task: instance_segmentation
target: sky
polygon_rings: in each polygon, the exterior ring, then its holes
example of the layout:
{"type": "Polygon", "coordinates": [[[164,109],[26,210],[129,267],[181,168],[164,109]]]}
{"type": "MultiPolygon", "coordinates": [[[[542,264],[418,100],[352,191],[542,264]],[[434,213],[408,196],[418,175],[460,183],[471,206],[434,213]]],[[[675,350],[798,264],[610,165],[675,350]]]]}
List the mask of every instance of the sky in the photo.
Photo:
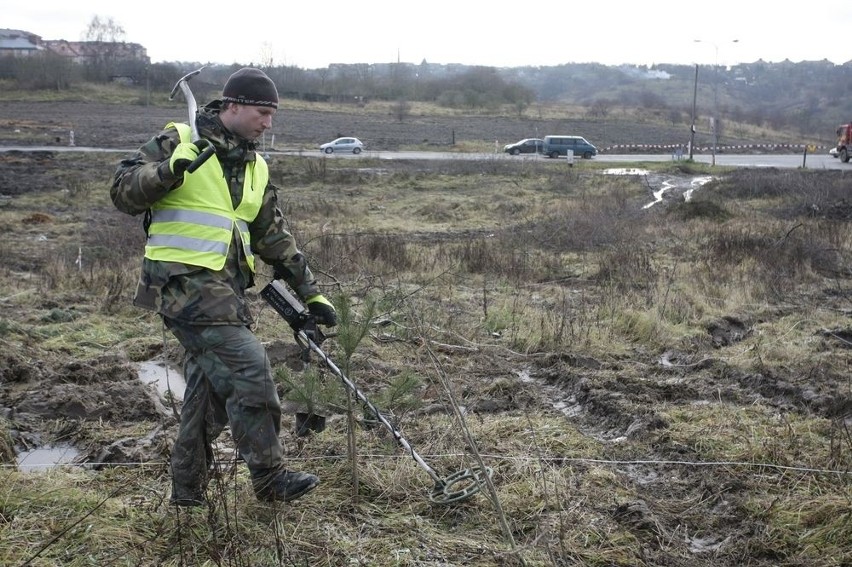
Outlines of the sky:
{"type": "Polygon", "coordinates": [[[103,21],[111,19],[125,31],[124,41],[144,46],[152,62],[183,62],[291,65],[307,69],[322,68],[335,63],[454,63],[497,67],[550,66],[568,63],[728,65],[761,60],[768,62],[828,60],[838,65],[852,60],[852,54],[842,39],[852,27],[852,3],[847,0],[815,5],[767,0],[716,0],[685,2],[654,0],[609,0],[602,2],[496,2],[492,0],[433,0],[415,3],[404,0],[341,1],[335,0],[253,3],[212,3],[178,2],[146,5],[120,0],[35,0],[6,2],[0,27],[32,32],[46,40],[80,41],[95,15],[103,21]]]}

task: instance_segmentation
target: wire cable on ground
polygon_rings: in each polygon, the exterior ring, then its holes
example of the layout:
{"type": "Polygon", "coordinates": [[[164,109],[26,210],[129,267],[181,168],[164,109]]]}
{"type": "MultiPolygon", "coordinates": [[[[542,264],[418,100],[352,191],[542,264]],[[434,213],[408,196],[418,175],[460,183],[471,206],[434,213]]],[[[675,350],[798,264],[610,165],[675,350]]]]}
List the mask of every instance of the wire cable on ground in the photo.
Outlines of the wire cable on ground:
{"type": "MultiPolygon", "coordinates": [[[[493,460],[518,461],[571,462],[576,463],[622,465],[665,465],[691,467],[740,467],[772,469],[788,472],[798,472],[816,474],[852,475],[852,471],[777,464],[761,462],[731,461],[685,461],[661,459],[624,460],[610,459],[600,459],[584,457],[481,454],[482,457],[493,460]]],[[[149,461],[147,462],[96,462],[49,464],[0,464],[0,468],[15,469],[44,469],[70,467],[158,467],[167,466],[166,462],[149,461]]],[[[325,455],[313,457],[287,457],[287,460],[305,462],[345,459],[347,455],[325,455]]],[[[360,453],[359,457],[378,460],[399,459],[407,459],[409,455],[392,455],[360,453]]],[[[423,456],[431,459],[468,457],[468,453],[427,454],[423,456]]],[[[222,461],[223,464],[231,461],[222,461]]]]}

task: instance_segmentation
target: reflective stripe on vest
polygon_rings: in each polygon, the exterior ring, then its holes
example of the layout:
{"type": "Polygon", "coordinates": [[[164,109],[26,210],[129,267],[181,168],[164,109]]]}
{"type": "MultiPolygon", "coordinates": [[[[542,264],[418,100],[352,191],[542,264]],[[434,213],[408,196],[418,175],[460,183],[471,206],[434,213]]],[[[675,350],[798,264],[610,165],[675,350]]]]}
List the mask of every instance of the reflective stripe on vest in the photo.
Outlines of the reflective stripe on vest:
{"type": "MultiPolygon", "coordinates": [[[[224,266],[235,228],[239,233],[246,259],[251,270],[255,270],[255,259],[250,246],[250,235],[248,225],[256,216],[262,203],[263,193],[268,181],[268,168],[261,155],[256,155],[256,162],[247,162],[241,202],[235,211],[220,163],[214,156],[192,174],[185,174],[183,185],[169,193],[151,208],[152,214],[145,256],[153,260],[178,262],[219,270],[224,266]]],[[[182,142],[191,140],[189,125],[172,123],[166,126],[176,128],[182,142]]]]}

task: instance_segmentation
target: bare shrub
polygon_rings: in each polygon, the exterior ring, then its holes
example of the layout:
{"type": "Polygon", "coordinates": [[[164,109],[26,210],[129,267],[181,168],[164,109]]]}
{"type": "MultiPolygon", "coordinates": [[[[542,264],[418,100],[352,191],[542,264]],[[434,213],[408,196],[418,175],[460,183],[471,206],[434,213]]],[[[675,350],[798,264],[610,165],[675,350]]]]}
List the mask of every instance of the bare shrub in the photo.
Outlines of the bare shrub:
{"type": "Polygon", "coordinates": [[[130,291],[136,280],[136,271],[144,250],[145,235],[140,225],[141,221],[116,212],[101,215],[91,223],[92,231],[75,243],[66,243],[44,257],[38,271],[42,277],[42,285],[47,289],[83,291],[102,298],[101,310],[111,311],[115,305],[128,302],[130,291]]]}
{"type": "MultiPolygon", "coordinates": [[[[285,193],[279,196],[279,205],[285,217],[291,222],[300,219],[328,219],[333,218],[345,212],[345,205],[338,199],[334,199],[328,198],[329,191],[318,192],[318,191],[307,197],[301,196],[297,199],[292,199],[285,193]]],[[[290,232],[295,234],[295,228],[290,232]]]]}
{"type": "Polygon", "coordinates": [[[666,210],[666,214],[679,220],[686,221],[697,219],[703,219],[721,222],[727,220],[731,217],[731,213],[722,205],[716,202],[704,199],[699,200],[681,201],[671,204],[666,210]]]}
{"type": "Polygon", "coordinates": [[[641,242],[642,218],[637,212],[640,208],[632,204],[624,190],[614,190],[602,195],[583,195],[575,207],[557,212],[516,231],[516,234],[523,235],[528,247],[530,242],[544,249],[563,251],[587,251],[628,241],[636,243],[641,242]]]}
{"type": "Polygon", "coordinates": [[[598,272],[594,275],[597,281],[614,286],[617,291],[622,292],[639,289],[653,290],[657,284],[658,273],[653,261],[654,253],[628,242],[622,242],[608,249],[600,254],[599,267],[598,272]]]}
{"type": "Polygon", "coordinates": [[[492,274],[513,282],[524,281],[539,281],[562,278],[564,267],[560,257],[551,253],[539,250],[526,244],[513,233],[506,233],[491,237],[464,238],[459,240],[435,243],[434,254],[436,265],[443,266],[456,266],[461,273],[480,274],[492,274]]]}
{"type": "Polygon", "coordinates": [[[411,244],[401,235],[380,235],[374,234],[354,235],[326,234],[315,239],[309,240],[303,248],[310,258],[310,263],[313,268],[324,271],[333,271],[339,275],[356,275],[365,273],[382,274],[403,272],[412,268],[414,260],[410,252],[411,244]]]}
{"type": "Polygon", "coordinates": [[[849,180],[843,171],[810,171],[766,169],[738,169],[726,174],[722,180],[714,186],[713,193],[719,197],[730,199],[783,198],[787,205],[805,202],[818,205],[822,203],[848,199],[849,180]]]}
{"type": "Polygon", "coordinates": [[[772,239],[765,234],[751,227],[733,227],[728,226],[708,233],[708,244],[705,248],[709,265],[721,263],[726,264],[741,264],[746,258],[759,257],[772,245],[772,239]]]}
{"type": "Polygon", "coordinates": [[[762,286],[774,296],[780,296],[814,279],[814,272],[830,275],[848,273],[848,248],[844,245],[845,237],[844,230],[835,223],[801,223],[779,230],[770,235],[765,228],[753,227],[743,227],[735,228],[728,226],[712,233],[705,249],[707,264],[715,266],[723,265],[736,266],[746,263],[755,267],[751,276],[755,285],[762,286]]]}
{"type": "Polygon", "coordinates": [[[324,181],[327,177],[328,171],[327,160],[323,159],[316,160],[312,159],[303,160],[304,166],[304,174],[308,181],[324,181]]]}

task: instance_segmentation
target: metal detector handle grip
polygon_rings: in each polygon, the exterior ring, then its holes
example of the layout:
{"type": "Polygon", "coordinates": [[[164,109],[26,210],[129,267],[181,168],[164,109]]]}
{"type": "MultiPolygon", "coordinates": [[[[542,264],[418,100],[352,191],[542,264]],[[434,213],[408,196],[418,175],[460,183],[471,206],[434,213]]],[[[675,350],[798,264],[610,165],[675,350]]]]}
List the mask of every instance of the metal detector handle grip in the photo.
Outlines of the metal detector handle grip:
{"type": "MultiPolygon", "coordinates": [[[[203,140],[208,144],[204,150],[194,159],[186,169],[186,173],[192,173],[198,169],[202,165],[215,153],[215,147],[207,141],[203,140]]],[[[201,140],[195,143],[198,144],[201,140]]]]}

